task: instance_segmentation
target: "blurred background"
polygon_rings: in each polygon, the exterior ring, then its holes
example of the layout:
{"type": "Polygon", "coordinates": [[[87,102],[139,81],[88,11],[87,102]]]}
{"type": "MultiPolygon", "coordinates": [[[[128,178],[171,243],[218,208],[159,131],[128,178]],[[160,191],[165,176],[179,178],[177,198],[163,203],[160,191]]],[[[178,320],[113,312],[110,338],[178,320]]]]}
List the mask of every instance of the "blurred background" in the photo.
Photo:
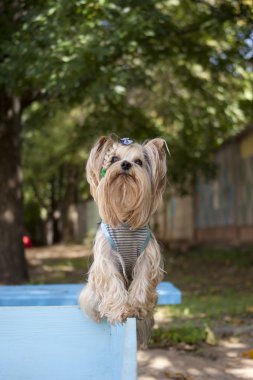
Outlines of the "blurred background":
{"type": "MultiPolygon", "coordinates": [[[[219,361],[217,337],[233,339],[243,325],[238,348],[247,352],[253,313],[253,39],[253,1],[249,0],[94,1],[90,0],[56,1],[23,1],[0,1],[0,284],[84,282],[89,265],[92,243],[99,217],[90,195],[85,176],[85,165],[91,146],[99,136],[113,133],[120,137],[130,137],[140,142],[160,135],[166,140],[171,153],[168,157],[168,185],[163,204],[151,221],[151,225],[163,248],[167,271],[167,278],[183,291],[183,304],[177,307],[158,309],[157,326],[150,346],[202,351],[202,357],[215,357],[219,361]],[[216,347],[216,352],[205,354],[207,342],[216,347]]],[[[169,374],[167,362],[167,378],[187,380],[187,373],[178,378],[169,374]]],[[[241,371],[238,378],[235,372],[224,379],[244,378],[241,371]]],[[[222,379],[224,367],[214,378],[222,379]]],[[[147,366],[143,357],[143,372],[147,366]]],[[[154,378],[163,379],[161,373],[154,378]]]]}

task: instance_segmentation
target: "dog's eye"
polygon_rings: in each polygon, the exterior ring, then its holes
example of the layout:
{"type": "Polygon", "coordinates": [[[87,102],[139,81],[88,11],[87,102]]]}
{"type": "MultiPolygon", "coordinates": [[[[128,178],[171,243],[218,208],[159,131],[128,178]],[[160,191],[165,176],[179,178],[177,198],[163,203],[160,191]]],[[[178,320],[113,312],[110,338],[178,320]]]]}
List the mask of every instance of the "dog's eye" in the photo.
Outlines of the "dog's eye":
{"type": "Polygon", "coordinates": [[[111,162],[112,164],[118,161],[119,159],[117,156],[113,156],[111,160],[111,162]]]}
{"type": "Polygon", "coordinates": [[[142,161],[139,159],[138,159],[134,161],[137,165],[142,166],[142,161]]]}

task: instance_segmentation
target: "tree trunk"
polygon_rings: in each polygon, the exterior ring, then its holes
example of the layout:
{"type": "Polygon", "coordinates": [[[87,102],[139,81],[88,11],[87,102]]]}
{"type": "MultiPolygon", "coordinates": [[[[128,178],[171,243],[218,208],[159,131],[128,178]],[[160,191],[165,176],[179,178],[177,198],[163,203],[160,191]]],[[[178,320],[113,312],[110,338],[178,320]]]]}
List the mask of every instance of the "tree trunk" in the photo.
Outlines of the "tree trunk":
{"type": "Polygon", "coordinates": [[[64,198],[63,211],[63,240],[67,243],[75,241],[77,239],[78,231],[78,217],[77,208],[78,194],[79,174],[79,170],[77,166],[73,164],[73,165],[70,164],[67,169],[67,179],[66,190],[64,198]]]}
{"type": "Polygon", "coordinates": [[[21,109],[20,98],[7,95],[3,89],[0,89],[0,284],[16,284],[24,282],[28,279],[28,275],[22,239],[23,231],[23,208],[22,185],[21,160],[21,134],[22,130],[21,117],[21,109]]]}
{"type": "Polygon", "coordinates": [[[51,219],[52,225],[52,243],[55,244],[59,243],[61,240],[61,234],[59,226],[59,215],[60,217],[58,203],[59,203],[59,199],[57,199],[56,188],[56,177],[53,177],[50,182],[51,188],[51,203],[50,207],[49,218],[51,219]]]}

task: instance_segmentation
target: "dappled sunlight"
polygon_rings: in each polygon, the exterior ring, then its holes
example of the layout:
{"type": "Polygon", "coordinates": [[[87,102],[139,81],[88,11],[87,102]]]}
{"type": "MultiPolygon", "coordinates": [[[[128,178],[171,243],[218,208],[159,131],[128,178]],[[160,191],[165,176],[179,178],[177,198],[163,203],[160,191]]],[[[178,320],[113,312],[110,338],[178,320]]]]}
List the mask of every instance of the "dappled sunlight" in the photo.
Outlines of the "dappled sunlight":
{"type": "Polygon", "coordinates": [[[82,245],[75,244],[65,245],[59,245],[61,244],[52,246],[32,248],[26,250],[26,255],[29,265],[29,270],[32,283],[52,283],[56,282],[63,283],[78,283],[83,282],[86,280],[88,269],[92,261],[91,252],[82,245]]]}
{"type": "Polygon", "coordinates": [[[208,374],[212,375],[216,376],[214,375],[218,376],[220,372],[220,371],[214,368],[210,367],[205,367],[203,371],[208,374]]]}
{"type": "Polygon", "coordinates": [[[171,366],[171,364],[170,360],[166,357],[161,357],[157,356],[150,360],[149,363],[149,367],[153,367],[159,369],[166,369],[167,366],[171,366]]]}
{"type": "Polygon", "coordinates": [[[232,375],[236,378],[242,380],[244,379],[247,380],[247,379],[252,380],[253,378],[253,369],[252,364],[249,363],[249,364],[248,368],[246,363],[243,369],[238,369],[228,370],[227,372],[232,375]]]}
{"type": "Polygon", "coordinates": [[[199,369],[193,368],[189,368],[188,370],[191,375],[195,375],[196,376],[201,375],[201,371],[199,369]]]}
{"type": "Polygon", "coordinates": [[[235,351],[231,351],[227,352],[226,356],[229,358],[234,358],[238,357],[238,353],[235,351]]]}
{"type": "Polygon", "coordinates": [[[71,265],[58,265],[54,267],[49,266],[47,265],[43,265],[43,270],[47,272],[61,271],[64,272],[70,272],[74,270],[74,267],[71,265]]]}
{"type": "Polygon", "coordinates": [[[15,188],[17,184],[17,181],[15,177],[14,178],[10,178],[7,182],[7,186],[11,189],[15,188]]]}
{"type": "MultiPolygon", "coordinates": [[[[163,307],[165,306],[158,306],[156,309],[155,317],[157,322],[160,323],[169,322],[173,320],[173,318],[178,317],[182,317],[182,318],[187,320],[188,319],[190,320],[196,317],[191,311],[190,308],[186,307],[184,308],[172,305],[174,306],[169,306],[163,307]]],[[[203,313],[199,313],[198,316],[201,318],[203,318],[207,315],[203,313]]]]}
{"type": "MultiPolygon", "coordinates": [[[[175,380],[233,380],[252,379],[253,369],[253,361],[251,360],[243,359],[238,353],[237,357],[230,360],[227,357],[229,344],[226,345],[224,341],[223,344],[219,347],[220,355],[214,359],[211,354],[214,348],[208,348],[207,352],[202,354],[198,353],[194,354],[187,352],[179,351],[173,348],[165,350],[157,349],[152,349],[138,352],[138,366],[139,380],[157,379],[162,380],[168,379],[175,380]]],[[[238,348],[242,349],[246,347],[246,344],[238,344],[238,348]]]]}
{"type": "Polygon", "coordinates": [[[173,319],[173,315],[170,315],[169,310],[162,307],[157,307],[155,313],[155,321],[158,323],[168,323],[172,321],[173,319]]]}
{"type": "Polygon", "coordinates": [[[92,252],[82,245],[74,244],[68,245],[60,244],[58,245],[48,246],[44,247],[32,248],[28,250],[26,250],[26,256],[28,260],[32,262],[38,260],[50,259],[55,258],[55,259],[60,258],[58,259],[69,258],[79,258],[86,257],[90,256],[92,252]]]}
{"type": "Polygon", "coordinates": [[[228,349],[235,349],[233,350],[244,349],[246,347],[245,344],[241,343],[238,338],[236,338],[234,337],[229,340],[219,342],[221,346],[228,349]]]}
{"type": "Polygon", "coordinates": [[[2,219],[8,224],[12,224],[14,221],[14,214],[12,210],[8,209],[2,214],[2,219]]]}

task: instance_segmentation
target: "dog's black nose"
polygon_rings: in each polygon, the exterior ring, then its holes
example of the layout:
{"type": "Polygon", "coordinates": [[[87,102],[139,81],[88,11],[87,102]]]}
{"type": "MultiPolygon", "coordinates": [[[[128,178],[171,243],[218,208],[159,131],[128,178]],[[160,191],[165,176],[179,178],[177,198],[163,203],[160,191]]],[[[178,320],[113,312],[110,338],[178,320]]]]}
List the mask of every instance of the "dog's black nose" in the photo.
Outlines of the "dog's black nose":
{"type": "Polygon", "coordinates": [[[121,164],[121,168],[124,170],[126,170],[126,171],[130,169],[132,165],[131,163],[127,161],[123,161],[121,164]]]}

